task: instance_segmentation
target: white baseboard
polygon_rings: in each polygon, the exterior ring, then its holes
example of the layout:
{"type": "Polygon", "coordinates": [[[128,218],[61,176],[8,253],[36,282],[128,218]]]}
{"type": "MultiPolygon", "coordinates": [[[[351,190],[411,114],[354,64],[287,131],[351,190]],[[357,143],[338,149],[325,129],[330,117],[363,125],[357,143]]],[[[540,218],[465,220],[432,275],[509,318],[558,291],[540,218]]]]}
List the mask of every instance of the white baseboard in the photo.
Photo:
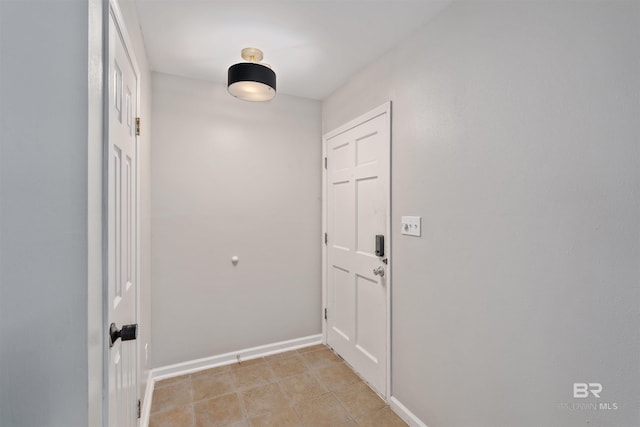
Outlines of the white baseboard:
{"type": "Polygon", "coordinates": [[[149,371],[149,377],[148,381],[141,413],[140,427],[148,427],[151,405],[153,389],[156,381],[187,374],[203,370],[235,363],[239,360],[244,361],[306,347],[322,343],[322,334],[316,334],[311,336],[255,347],[214,356],[175,364],[153,369],[149,371]]]}
{"type": "Polygon", "coordinates": [[[160,380],[216,367],[235,363],[265,356],[321,343],[323,337],[319,334],[306,337],[255,347],[214,356],[180,363],[158,368],[152,369],[154,381],[160,380]]]}
{"type": "Polygon", "coordinates": [[[392,396],[389,401],[390,408],[404,421],[409,424],[410,427],[426,427],[428,426],[402,404],[399,400],[392,396]]]}

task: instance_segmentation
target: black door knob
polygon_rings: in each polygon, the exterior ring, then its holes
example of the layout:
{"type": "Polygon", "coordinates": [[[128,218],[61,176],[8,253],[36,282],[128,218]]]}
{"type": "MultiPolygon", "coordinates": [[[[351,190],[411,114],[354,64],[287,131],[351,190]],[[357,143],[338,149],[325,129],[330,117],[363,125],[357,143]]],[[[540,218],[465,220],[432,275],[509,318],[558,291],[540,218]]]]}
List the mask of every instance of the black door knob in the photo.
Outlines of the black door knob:
{"type": "Polygon", "coordinates": [[[110,340],[110,347],[112,347],[116,340],[119,338],[123,341],[135,340],[137,337],[138,324],[123,325],[122,329],[118,330],[117,326],[113,323],[112,323],[109,330],[110,340]]]}

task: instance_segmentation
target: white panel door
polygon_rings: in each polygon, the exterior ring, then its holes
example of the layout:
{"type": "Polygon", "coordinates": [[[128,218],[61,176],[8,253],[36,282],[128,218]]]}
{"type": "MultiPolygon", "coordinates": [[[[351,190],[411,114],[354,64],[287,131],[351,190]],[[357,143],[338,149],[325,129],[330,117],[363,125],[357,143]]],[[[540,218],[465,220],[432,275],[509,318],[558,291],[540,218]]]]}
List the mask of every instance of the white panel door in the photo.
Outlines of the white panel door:
{"type": "MultiPolygon", "coordinates": [[[[108,326],[113,323],[119,329],[126,325],[137,325],[137,280],[138,274],[137,251],[137,208],[138,204],[136,126],[137,93],[138,77],[124,43],[122,33],[111,11],[109,23],[108,138],[107,168],[108,218],[107,222],[108,244],[108,297],[108,326]]],[[[138,346],[136,340],[116,339],[108,351],[108,426],[113,427],[133,427],[137,425],[138,377],[138,346]]]]}
{"type": "Polygon", "coordinates": [[[388,267],[390,232],[389,226],[390,178],[390,113],[387,104],[380,113],[376,111],[347,127],[344,131],[336,131],[325,136],[327,161],[326,182],[327,199],[326,210],[327,248],[326,261],[327,305],[327,343],[371,385],[383,395],[387,394],[388,312],[388,267]],[[384,235],[385,256],[376,256],[376,235],[384,235]]]}

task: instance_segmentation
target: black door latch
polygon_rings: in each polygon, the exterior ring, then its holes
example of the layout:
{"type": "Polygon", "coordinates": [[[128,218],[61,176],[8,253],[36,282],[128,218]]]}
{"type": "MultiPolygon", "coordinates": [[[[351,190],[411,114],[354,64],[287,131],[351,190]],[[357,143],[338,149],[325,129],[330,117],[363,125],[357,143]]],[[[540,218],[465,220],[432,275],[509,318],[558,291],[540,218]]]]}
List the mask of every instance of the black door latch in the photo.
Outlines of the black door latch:
{"type": "Polygon", "coordinates": [[[384,255],[384,235],[376,235],[375,238],[375,252],[376,256],[381,257],[385,256],[384,255]]]}
{"type": "Polygon", "coordinates": [[[112,347],[116,340],[119,338],[123,341],[135,340],[137,337],[138,324],[123,325],[122,329],[118,330],[117,326],[113,323],[112,323],[109,330],[110,340],[110,347],[112,347]]]}

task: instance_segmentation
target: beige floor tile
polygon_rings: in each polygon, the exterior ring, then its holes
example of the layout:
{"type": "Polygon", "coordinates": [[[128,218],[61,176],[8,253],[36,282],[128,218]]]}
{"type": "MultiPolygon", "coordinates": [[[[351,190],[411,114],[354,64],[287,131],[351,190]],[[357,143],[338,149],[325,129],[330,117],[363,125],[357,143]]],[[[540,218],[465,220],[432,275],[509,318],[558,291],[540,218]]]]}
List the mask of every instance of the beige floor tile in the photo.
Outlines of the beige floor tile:
{"type": "Polygon", "coordinates": [[[252,366],[264,363],[265,359],[261,357],[257,358],[247,360],[243,360],[240,362],[229,365],[232,370],[245,367],[252,366]]]}
{"type": "Polygon", "coordinates": [[[282,409],[270,412],[254,417],[250,418],[252,427],[299,427],[301,422],[293,409],[289,408],[282,408],[282,409]]]}
{"type": "Polygon", "coordinates": [[[233,374],[230,372],[225,372],[217,374],[212,372],[207,375],[201,374],[202,375],[192,377],[193,399],[194,403],[196,401],[213,398],[219,396],[235,391],[235,382],[233,374]]]}
{"type": "Polygon", "coordinates": [[[218,427],[227,426],[228,424],[237,423],[245,421],[244,415],[239,398],[236,393],[226,395],[208,400],[201,401],[194,404],[194,408],[196,427],[218,427]]]}
{"type": "Polygon", "coordinates": [[[190,379],[189,375],[183,375],[175,377],[169,378],[162,380],[157,381],[154,385],[154,389],[162,388],[167,386],[172,385],[183,382],[187,382],[187,384],[190,380],[190,379]]]}
{"type": "Polygon", "coordinates": [[[242,389],[253,388],[257,386],[267,384],[273,382],[275,379],[271,369],[267,363],[261,363],[242,367],[232,370],[237,388],[242,389]]]}
{"type": "Polygon", "coordinates": [[[193,408],[192,404],[186,405],[171,409],[167,411],[153,414],[149,417],[149,427],[190,427],[194,426],[193,408]]]}
{"type": "Polygon", "coordinates": [[[246,420],[245,420],[238,422],[234,422],[230,424],[227,424],[221,427],[250,427],[250,425],[248,421],[246,420]]]}
{"type": "Polygon", "coordinates": [[[317,375],[326,388],[332,391],[339,390],[347,386],[361,381],[359,377],[344,363],[334,364],[318,370],[317,375]]]}
{"type": "Polygon", "coordinates": [[[223,365],[225,366],[221,366],[213,368],[203,370],[195,372],[191,374],[192,379],[194,379],[203,376],[217,375],[223,373],[231,371],[231,365],[223,365]]]}
{"type": "Polygon", "coordinates": [[[298,355],[298,353],[296,350],[294,350],[285,352],[281,353],[277,353],[269,356],[264,357],[265,362],[266,361],[270,361],[289,358],[298,355]]]}
{"type": "Polygon", "coordinates": [[[179,381],[154,390],[152,401],[151,413],[161,412],[191,403],[192,401],[191,386],[190,381],[179,381]]]}
{"type": "Polygon", "coordinates": [[[241,396],[248,416],[253,416],[283,408],[288,407],[288,400],[282,392],[278,384],[276,383],[272,383],[247,390],[241,393],[241,396]]]}
{"type": "Polygon", "coordinates": [[[302,358],[298,355],[293,355],[293,357],[274,360],[270,361],[269,364],[276,377],[282,378],[303,373],[307,371],[307,367],[302,358]]]}
{"type": "Polygon", "coordinates": [[[314,369],[330,365],[330,364],[339,363],[343,361],[338,357],[328,348],[325,348],[320,350],[315,351],[301,354],[306,364],[312,369],[314,369]]]}
{"type": "Polygon", "coordinates": [[[248,427],[277,426],[340,427],[375,426],[386,427],[407,426],[385,404],[383,400],[374,392],[338,357],[326,346],[318,345],[307,348],[202,371],[158,382],[154,390],[152,408],[149,427],[248,427]]]}
{"type": "Polygon", "coordinates": [[[407,427],[407,424],[400,418],[388,407],[385,407],[379,410],[370,412],[361,417],[357,418],[356,420],[359,426],[364,427],[407,427]]]}
{"type": "Polygon", "coordinates": [[[377,395],[366,383],[360,381],[347,386],[333,393],[342,405],[349,413],[354,418],[361,416],[373,410],[382,409],[385,405],[384,400],[377,395]]]}
{"type": "Polygon", "coordinates": [[[298,353],[305,353],[315,351],[322,349],[326,349],[327,347],[323,344],[316,344],[318,345],[314,345],[305,347],[298,349],[297,350],[298,353]]]}
{"type": "Polygon", "coordinates": [[[282,380],[280,384],[282,388],[292,403],[297,403],[318,396],[327,392],[327,391],[313,375],[309,373],[304,373],[304,374],[288,377],[282,380]]]}
{"type": "Polygon", "coordinates": [[[298,403],[294,408],[297,414],[300,418],[303,426],[316,427],[333,427],[349,421],[350,417],[346,411],[331,393],[326,394],[298,403]]]}

